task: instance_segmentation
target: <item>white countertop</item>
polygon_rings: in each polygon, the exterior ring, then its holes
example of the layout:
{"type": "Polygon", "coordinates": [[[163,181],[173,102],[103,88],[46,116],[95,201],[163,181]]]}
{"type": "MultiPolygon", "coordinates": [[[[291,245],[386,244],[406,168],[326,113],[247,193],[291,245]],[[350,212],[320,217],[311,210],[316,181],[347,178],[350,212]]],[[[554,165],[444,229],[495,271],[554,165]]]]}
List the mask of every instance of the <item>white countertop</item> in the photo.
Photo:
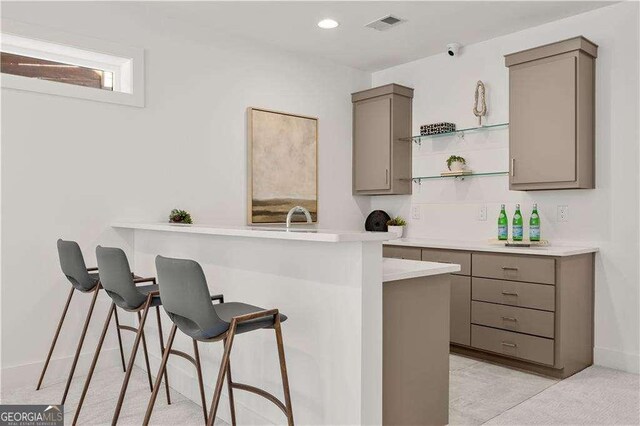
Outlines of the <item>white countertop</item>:
{"type": "Polygon", "coordinates": [[[195,224],[191,225],[163,223],[115,223],[110,226],[116,228],[184,233],[257,238],[325,242],[344,242],[385,241],[393,238],[393,234],[384,232],[349,231],[310,228],[303,225],[294,225],[288,230],[283,226],[272,225],[268,226],[235,226],[195,224]]]}
{"type": "Polygon", "coordinates": [[[505,247],[504,245],[492,244],[486,241],[464,241],[412,238],[402,238],[385,242],[384,245],[444,249],[474,251],[519,254],[561,257],[577,255],[589,253],[594,253],[599,251],[598,247],[582,246],[578,246],[559,244],[551,244],[547,246],[539,247],[505,247]]]}
{"type": "Polygon", "coordinates": [[[460,265],[456,264],[440,263],[432,262],[389,258],[383,258],[383,282],[387,282],[413,278],[423,277],[437,275],[446,274],[461,271],[460,265]]]}

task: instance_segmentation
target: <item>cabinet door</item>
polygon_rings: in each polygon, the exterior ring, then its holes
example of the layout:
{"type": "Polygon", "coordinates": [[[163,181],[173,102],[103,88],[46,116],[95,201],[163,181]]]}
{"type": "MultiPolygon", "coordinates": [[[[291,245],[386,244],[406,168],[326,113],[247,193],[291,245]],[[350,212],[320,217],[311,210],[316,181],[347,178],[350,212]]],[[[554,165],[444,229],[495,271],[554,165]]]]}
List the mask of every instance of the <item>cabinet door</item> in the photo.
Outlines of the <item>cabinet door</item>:
{"type": "Polygon", "coordinates": [[[471,278],[457,275],[451,275],[450,319],[450,342],[470,346],[470,341],[471,304],[471,278]]]}
{"type": "Polygon", "coordinates": [[[358,102],[354,104],[354,167],[355,191],[361,191],[381,190],[390,188],[390,161],[391,139],[391,96],[386,96],[358,102]]]}
{"type": "Polygon", "coordinates": [[[535,61],[510,67],[510,142],[511,172],[510,183],[515,185],[520,184],[561,182],[576,181],[576,58],[574,53],[535,61]]]}

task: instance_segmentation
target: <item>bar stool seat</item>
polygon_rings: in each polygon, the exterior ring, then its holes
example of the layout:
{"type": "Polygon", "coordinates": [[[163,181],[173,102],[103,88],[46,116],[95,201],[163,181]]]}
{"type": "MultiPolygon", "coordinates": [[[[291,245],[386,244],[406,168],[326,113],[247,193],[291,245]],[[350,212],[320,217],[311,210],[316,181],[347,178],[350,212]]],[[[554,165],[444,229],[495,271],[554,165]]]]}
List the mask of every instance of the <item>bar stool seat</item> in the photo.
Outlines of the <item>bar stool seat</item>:
{"type": "MultiPolygon", "coordinates": [[[[230,324],[233,317],[236,317],[248,314],[265,311],[266,309],[248,304],[237,302],[226,302],[226,303],[214,305],[214,310],[222,320],[230,324]]],[[[269,316],[267,317],[261,317],[246,321],[238,324],[236,329],[235,334],[239,334],[263,328],[273,328],[275,321],[274,316],[269,316]]],[[[283,322],[287,320],[287,316],[279,312],[280,322],[283,322]]],[[[211,336],[212,338],[217,336],[211,336]]]]}
{"type": "Polygon", "coordinates": [[[96,285],[98,285],[100,280],[99,273],[88,273],[81,284],[75,277],[68,275],[66,276],[69,281],[74,288],[79,291],[83,293],[89,293],[95,290],[96,285]]]}
{"type": "MultiPolygon", "coordinates": [[[[116,305],[121,308],[130,311],[135,311],[139,310],[139,306],[134,306],[129,303],[117,294],[106,290],[107,294],[111,297],[116,305]]],[[[137,285],[136,289],[146,297],[151,293],[155,292],[155,293],[159,292],[159,288],[157,284],[150,285],[138,286],[137,285]]],[[[162,304],[160,297],[156,295],[152,297],[149,307],[154,307],[161,306],[162,304]]]]}

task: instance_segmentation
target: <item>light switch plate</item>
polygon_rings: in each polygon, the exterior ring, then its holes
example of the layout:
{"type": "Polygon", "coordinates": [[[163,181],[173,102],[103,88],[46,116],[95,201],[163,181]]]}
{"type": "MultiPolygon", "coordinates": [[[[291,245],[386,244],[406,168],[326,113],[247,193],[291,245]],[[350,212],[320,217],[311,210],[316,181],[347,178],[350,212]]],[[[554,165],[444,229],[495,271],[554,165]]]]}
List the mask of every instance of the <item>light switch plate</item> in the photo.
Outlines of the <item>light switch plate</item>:
{"type": "Polygon", "coordinates": [[[411,210],[411,215],[412,219],[416,220],[420,220],[420,213],[421,215],[420,206],[418,205],[412,205],[411,210]]]}
{"type": "Polygon", "coordinates": [[[486,221],[487,219],[487,206],[485,205],[481,205],[478,210],[478,214],[477,219],[479,221],[486,221]]]}
{"type": "Polygon", "coordinates": [[[569,218],[569,213],[568,206],[566,205],[558,205],[557,208],[557,221],[560,222],[568,222],[569,218]]]}

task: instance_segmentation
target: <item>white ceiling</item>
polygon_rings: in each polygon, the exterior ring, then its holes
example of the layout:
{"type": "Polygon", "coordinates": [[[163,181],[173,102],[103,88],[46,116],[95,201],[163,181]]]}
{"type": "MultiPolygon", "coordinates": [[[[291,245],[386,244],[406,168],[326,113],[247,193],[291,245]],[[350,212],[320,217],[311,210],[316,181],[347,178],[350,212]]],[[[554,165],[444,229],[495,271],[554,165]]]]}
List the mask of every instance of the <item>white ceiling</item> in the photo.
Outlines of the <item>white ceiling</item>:
{"type": "Polygon", "coordinates": [[[368,1],[280,2],[262,1],[208,2],[151,2],[146,6],[165,16],[210,29],[213,33],[223,33],[272,45],[291,52],[319,56],[341,64],[368,71],[374,71],[444,52],[448,43],[457,42],[466,45],[486,40],[612,4],[604,1],[464,1],[458,2],[448,1],[388,1],[384,2],[368,1]],[[391,13],[408,21],[392,29],[380,32],[364,27],[367,23],[391,13]],[[337,29],[324,30],[317,27],[317,22],[325,18],[333,18],[341,24],[337,29]]]}

